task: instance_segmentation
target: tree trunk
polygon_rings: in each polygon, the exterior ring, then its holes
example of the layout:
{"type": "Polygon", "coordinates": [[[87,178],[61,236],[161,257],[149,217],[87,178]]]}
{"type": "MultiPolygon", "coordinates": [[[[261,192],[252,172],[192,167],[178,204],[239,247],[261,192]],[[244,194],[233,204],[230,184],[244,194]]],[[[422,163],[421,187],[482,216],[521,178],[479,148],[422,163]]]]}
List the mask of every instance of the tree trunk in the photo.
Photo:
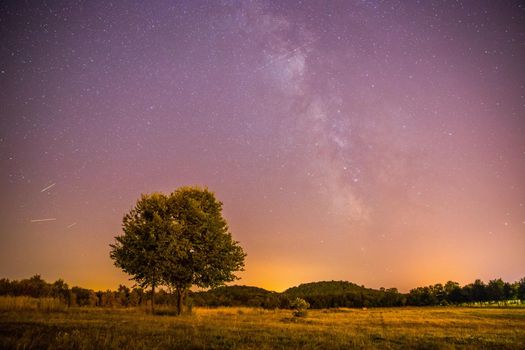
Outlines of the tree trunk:
{"type": "Polygon", "coordinates": [[[177,315],[181,315],[182,312],[183,300],[185,290],[181,288],[177,288],[176,290],[177,296],[177,315]]]}
{"type": "Polygon", "coordinates": [[[152,289],[151,306],[152,314],[156,313],[155,312],[154,301],[155,297],[155,284],[152,284],[152,289]]]}

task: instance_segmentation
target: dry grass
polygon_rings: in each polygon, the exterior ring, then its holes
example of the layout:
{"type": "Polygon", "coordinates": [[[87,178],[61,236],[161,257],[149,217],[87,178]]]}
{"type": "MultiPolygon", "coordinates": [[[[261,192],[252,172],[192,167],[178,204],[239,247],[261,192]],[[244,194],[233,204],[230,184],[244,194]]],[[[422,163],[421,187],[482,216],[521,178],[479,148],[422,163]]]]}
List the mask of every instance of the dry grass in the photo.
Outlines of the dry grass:
{"type": "Polygon", "coordinates": [[[50,312],[63,311],[67,309],[67,306],[58,299],[54,298],[35,298],[24,296],[13,297],[11,296],[0,296],[0,311],[33,311],[50,312]]]}
{"type": "Polygon", "coordinates": [[[97,349],[332,349],[481,349],[516,349],[525,348],[525,309],[488,308],[482,309],[447,307],[434,308],[394,308],[359,310],[353,309],[310,310],[307,318],[293,318],[290,310],[277,310],[273,311],[251,308],[195,308],[192,315],[174,316],[149,315],[140,309],[83,309],[73,308],[61,313],[43,313],[25,310],[0,311],[0,348],[97,349]]]}

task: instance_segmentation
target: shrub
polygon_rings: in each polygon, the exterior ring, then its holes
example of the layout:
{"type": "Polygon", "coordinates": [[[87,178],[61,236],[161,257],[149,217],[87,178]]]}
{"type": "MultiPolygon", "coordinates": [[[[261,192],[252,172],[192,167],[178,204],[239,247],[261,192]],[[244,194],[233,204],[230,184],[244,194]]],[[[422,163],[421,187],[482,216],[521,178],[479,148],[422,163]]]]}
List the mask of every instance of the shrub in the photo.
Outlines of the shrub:
{"type": "Polygon", "coordinates": [[[293,316],[298,317],[306,317],[307,315],[307,309],[311,306],[308,302],[301,298],[297,298],[291,302],[290,307],[294,310],[293,312],[293,316]]]}

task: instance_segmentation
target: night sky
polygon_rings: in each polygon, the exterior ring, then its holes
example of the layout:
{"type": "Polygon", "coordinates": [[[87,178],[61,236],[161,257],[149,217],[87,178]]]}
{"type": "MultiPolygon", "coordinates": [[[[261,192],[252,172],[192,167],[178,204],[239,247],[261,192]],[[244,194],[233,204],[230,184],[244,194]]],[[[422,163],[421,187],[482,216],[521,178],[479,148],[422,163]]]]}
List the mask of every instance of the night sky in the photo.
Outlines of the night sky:
{"type": "Polygon", "coordinates": [[[141,193],[169,192],[182,185],[208,186],[224,204],[224,213],[234,238],[239,241],[248,255],[240,283],[279,291],[300,283],[321,280],[346,280],[372,287],[397,287],[402,291],[418,286],[454,280],[464,285],[477,278],[513,281],[525,276],[525,7],[518,1],[157,1],[153,3],[95,1],[1,2],[0,13],[0,276],[18,280],[38,273],[49,282],[63,277],[69,284],[98,289],[134,284],[109,259],[109,246],[120,233],[122,216],[133,207],[141,193]]]}

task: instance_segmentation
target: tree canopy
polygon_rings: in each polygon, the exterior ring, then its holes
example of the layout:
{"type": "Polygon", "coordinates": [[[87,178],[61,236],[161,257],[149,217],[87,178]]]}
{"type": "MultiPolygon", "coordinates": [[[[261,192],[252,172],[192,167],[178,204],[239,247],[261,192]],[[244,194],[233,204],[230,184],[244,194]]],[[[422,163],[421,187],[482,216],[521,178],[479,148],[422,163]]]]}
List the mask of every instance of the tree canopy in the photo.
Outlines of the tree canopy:
{"type": "Polygon", "coordinates": [[[115,265],[130,275],[142,287],[151,286],[153,291],[157,285],[165,285],[175,289],[178,296],[178,312],[180,313],[184,296],[187,289],[194,285],[201,287],[214,287],[236,279],[235,272],[243,270],[245,254],[238,242],[234,241],[225,220],[222,216],[222,205],[209,190],[196,187],[183,187],[176,190],[168,196],[158,193],[141,196],[136,205],[123,219],[123,235],[115,237],[116,243],[111,245],[111,258],[115,260],[115,265]]]}

